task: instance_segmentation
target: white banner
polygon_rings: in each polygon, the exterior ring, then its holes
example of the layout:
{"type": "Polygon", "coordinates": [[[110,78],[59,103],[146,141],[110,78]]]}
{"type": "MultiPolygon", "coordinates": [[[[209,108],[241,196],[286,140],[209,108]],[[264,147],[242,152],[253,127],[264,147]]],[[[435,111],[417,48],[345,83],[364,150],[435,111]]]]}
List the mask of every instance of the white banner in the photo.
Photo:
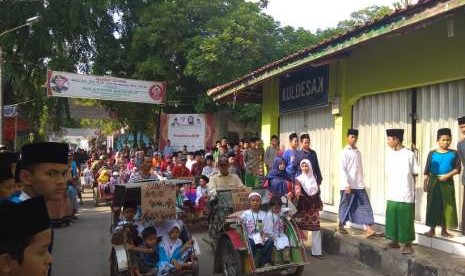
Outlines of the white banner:
{"type": "Polygon", "coordinates": [[[138,102],[156,104],[164,104],[166,96],[166,82],[153,82],[119,78],[115,78],[110,76],[103,76],[83,75],[57,71],[48,71],[47,78],[48,96],[60,97],[81,98],[118,101],[131,102],[138,102]]]}
{"type": "Polygon", "coordinates": [[[205,149],[206,115],[202,114],[167,114],[168,122],[168,138],[171,142],[171,146],[177,151],[182,150],[184,145],[186,145],[188,151],[194,151],[202,149],[205,149]]]}

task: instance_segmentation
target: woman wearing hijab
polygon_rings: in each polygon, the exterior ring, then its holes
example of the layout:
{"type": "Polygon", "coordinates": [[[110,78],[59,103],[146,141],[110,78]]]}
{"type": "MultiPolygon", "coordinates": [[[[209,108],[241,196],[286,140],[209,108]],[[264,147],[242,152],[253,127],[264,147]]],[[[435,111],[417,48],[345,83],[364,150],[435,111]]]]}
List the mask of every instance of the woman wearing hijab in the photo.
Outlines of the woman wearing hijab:
{"type": "Polygon", "coordinates": [[[275,157],[273,161],[272,167],[266,178],[266,182],[265,182],[263,187],[269,189],[273,196],[277,196],[280,197],[284,195],[288,196],[291,191],[292,187],[291,178],[289,174],[286,170],[286,165],[285,161],[283,157],[275,157]]]}
{"type": "Polygon", "coordinates": [[[300,168],[302,172],[295,180],[295,193],[297,204],[297,212],[295,217],[300,229],[310,231],[312,231],[312,256],[313,256],[319,259],[323,259],[322,253],[320,223],[319,212],[323,209],[323,204],[320,197],[320,191],[313,170],[312,165],[308,159],[303,159],[300,163],[300,168]]]}

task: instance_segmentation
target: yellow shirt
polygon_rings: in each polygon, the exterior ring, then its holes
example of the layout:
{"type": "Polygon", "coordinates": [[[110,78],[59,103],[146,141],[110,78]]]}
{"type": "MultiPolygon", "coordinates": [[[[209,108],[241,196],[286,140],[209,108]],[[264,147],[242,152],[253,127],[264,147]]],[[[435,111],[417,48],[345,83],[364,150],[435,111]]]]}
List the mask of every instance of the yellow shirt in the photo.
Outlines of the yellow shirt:
{"type": "Polygon", "coordinates": [[[226,176],[224,176],[219,172],[213,174],[210,178],[208,185],[208,194],[211,196],[216,196],[217,194],[216,190],[225,190],[244,187],[243,183],[237,175],[233,173],[230,173],[226,176]]]}
{"type": "Polygon", "coordinates": [[[97,180],[99,183],[104,184],[108,183],[110,180],[110,178],[108,170],[104,169],[99,173],[99,176],[97,180]]]}

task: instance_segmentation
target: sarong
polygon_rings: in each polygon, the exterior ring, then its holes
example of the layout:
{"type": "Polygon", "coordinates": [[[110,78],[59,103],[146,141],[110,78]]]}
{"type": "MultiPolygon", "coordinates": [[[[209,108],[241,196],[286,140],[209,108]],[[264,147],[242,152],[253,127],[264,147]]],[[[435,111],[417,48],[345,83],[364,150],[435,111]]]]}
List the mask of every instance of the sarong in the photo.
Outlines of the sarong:
{"type": "Polygon", "coordinates": [[[358,224],[363,225],[374,225],[374,220],[372,208],[369,200],[368,195],[365,189],[353,189],[349,195],[341,191],[341,196],[339,208],[339,222],[342,226],[348,221],[358,224]]]}
{"type": "Polygon", "coordinates": [[[414,213],[415,207],[414,203],[409,203],[390,201],[388,199],[387,203],[386,214],[385,237],[395,242],[399,242],[403,244],[409,243],[415,240],[414,223],[414,213]]]}
{"type": "Polygon", "coordinates": [[[458,224],[457,211],[456,207],[455,194],[454,182],[452,178],[444,182],[440,182],[437,175],[430,175],[428,183],[427,205],[426,212],[426,225],[431,227],[440,226],[445,227],[449,229],[453,229],[457,228],[458,224]]]}
{"type": "Polygon", "coordinates": [[[320,218],[319,213],[322,206],[321,198],[317,195],[311,196],[310,197],[304,194],[299,200],[297,204],[297,212],[295,216],[295,219],[300,229],[304,230],[313,231],[320,231],[320,218]]]}

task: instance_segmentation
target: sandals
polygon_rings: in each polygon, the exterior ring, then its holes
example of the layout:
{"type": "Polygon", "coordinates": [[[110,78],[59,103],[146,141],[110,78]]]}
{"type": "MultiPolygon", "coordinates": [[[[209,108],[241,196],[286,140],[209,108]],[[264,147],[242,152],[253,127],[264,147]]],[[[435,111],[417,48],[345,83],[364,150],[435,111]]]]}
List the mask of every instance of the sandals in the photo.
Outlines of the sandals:
{"type": "Polygon", "coordinates": [[[405,255],[409,255],[414,253],[414,251],[411,245],[409,246],[404,246],[406,245],[402,246],[401,251],[400,249],[401,254],[405,255]]]}
{"type": "Polygon", "coordinates": [[[386,250],[387,249],[399,249],[400,247],[400,245],[396,242],[391,241],[389,242],[385,245],[386,250]]]}
{"type": "Polygon", "coordinates": [[[339,228],[338,231],[339,233],[344,234],[348,234],[349,233],[346,229],[342,228],[339,228]]]}
{"type": "Polygon", "coordinates": [[[384,237],[384,233],[382,232],[375,232],[377,231],[373,232],[369,234],[365,234],[365,237],[368,238],[380,237],[384,237]]]}
{"type": "Polygon", "coordinates": [[[427,237],[434,237],[435,235],[435,233],[430,231],[428,231],[422,234],[425,235],[427,237]]]}
{"type": "Polygon", "coordinates": [[[454,236],[448,232],[442,232],[441,235],[442,237],[449,238],[453,238],[454,236]]]}

